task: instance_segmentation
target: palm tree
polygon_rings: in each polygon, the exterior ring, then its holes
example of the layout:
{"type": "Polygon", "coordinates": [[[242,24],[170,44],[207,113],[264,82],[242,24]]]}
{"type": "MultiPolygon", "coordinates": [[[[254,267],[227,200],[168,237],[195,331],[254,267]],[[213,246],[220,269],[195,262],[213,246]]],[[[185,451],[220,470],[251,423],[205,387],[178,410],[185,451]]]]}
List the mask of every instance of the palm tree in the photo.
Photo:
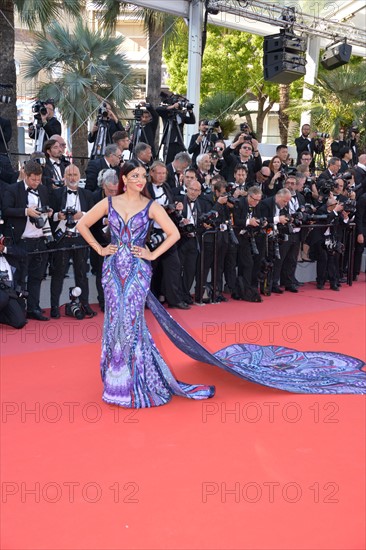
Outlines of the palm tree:
{"type": "Polygon", "coordinates": [[[85,0],[64,0],[61,2],[58,0],[1,0],[0,15],[1,15],[0,34],[0,83],[12,86],[11,93],[10,93],[12,100],[10,104],[2,106],[2,116],[10,119],[13,131],[13,135],[10,145],[10,151],[17,151],[17,140],[16,75],[14,57],[15,34],[14,15],[16,9],[20,15],[22,21],[32,30],[38,24],[43,28],[47,28],[50,21],[58,17],[65,12],[72,15],[79,15],[85,4],[85,0]]]}
{"type": "Polygon", "coordinates": [[[320,73],[314,85],[305,84],[307,87],[313,91],[313,98],[309,101],[297,101],[296,104],[290,102],[288,113],[295,115],[299,115],[303,111],[310,111],[312,117],[313,125],[322,131],[330,133],[333,137],[337,136],[341,127],[349,127],[356,124],[365,129],[366,117],[366,83],[365,79],[366,67],[366,61],[356,64],[348,64],[331,71],[320,73]]]}
{"type": "Polygon", "coordinates": [[[35,33],[36,45],[33,51],[29,54],[26,66],[26,78],[34,78],[42,72],[45,72],[47,82],[41,84],[39,90],[39,97],[44,99],[53,96],[65,122],[72,128],[72,149],[74,157],[87,157],[87,122],[90,117],[95,115],[102,98],[108,98],[109,103],[118,105],[122,112],[127,100],[132,98],[132,88],[129,83],[130,67],[122,54],[117,52],[123,41],[122,37],[111,37],[104,35],[101,30],[93,32],[84,24],[82,20],[78,18],[74,31],[64,28],[57,22],[53,22],[48,29],[47,36],[41,33],[35,33]]]}

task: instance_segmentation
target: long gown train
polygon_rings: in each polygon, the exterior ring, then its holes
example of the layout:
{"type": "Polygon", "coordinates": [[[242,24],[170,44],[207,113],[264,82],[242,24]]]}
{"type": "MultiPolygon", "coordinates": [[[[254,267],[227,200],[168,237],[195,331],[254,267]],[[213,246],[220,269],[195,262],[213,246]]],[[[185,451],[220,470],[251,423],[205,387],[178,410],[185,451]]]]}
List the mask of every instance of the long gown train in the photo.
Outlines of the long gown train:
{"type": "Polygon", "coordinates": [[[194,359],[215,365],[248,381],[296,393],[366,393],[366,373],[361,370],[364,364],[359,359],[331,352],[303,352],[279,346],[262,346],[251,344],[236,344],[212,354],[197,342],[175,321],[150,292],[151,268],[150,262],[133,256],[131,252],[131,245],[144,246],[149,225],[148,211],[151,201],[139,212],[125,222],[113,207],[111,198],[109,198],[109,223],[112,243],[118,245],[117,253],[105,259],[103,267],[103,282],[105,297],[105,313],[101,363],[101,373],[104,384],[103,398],[106,402],[132,408],[140,408],[164,405],[175,395],[196,399],[206,399],[214,395],[215,390],[213,386],[189,384],[176,380],[158,351],[147,327],[144,315],[145,301],[167,335],[178,348],[194,359]]]}

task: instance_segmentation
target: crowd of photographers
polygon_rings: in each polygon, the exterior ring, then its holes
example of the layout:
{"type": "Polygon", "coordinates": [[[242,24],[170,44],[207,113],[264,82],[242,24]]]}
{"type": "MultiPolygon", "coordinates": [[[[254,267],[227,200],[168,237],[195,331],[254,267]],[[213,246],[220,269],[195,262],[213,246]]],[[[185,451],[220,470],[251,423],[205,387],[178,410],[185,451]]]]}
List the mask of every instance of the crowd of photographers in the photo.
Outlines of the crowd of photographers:
{"type": "MultiPolygon", "coordinates": [[[[194,303],[221,302],[230,298],[261,303],[262,297],[287,291],[297,293],[302,283],[296,279],[297,262],[316,261],[316,289],[339,291],[347,273],[351,272],[355,281],[360,271],[366,233],[366,155],[358,152],[358,128],[342,134],[332,144],[332,156],[320,174],[315,175],[319,162],[325,162],[324,143],[327,136],[313,131],[305,124],[296,140],[297,159],[291,159],[286,145],[278,145],[274,158],[262,162],[257,138],[247,124],[243,123],[231,143],[224,142],[219,120],[200,120],[198,132],[192,136],[187,150],[182,137],[184,124],[196,124],[193,107],[184,97],[164,95],[161,105],[155,109],[149,104],[140,104],[135,111],[135,123],[132,129],[122,125],[107,102],[103,103],[87,140],[94,145],[86,171],[85,186],[80,184],[80,170],[65,157],[66,141],[60,136],[61,128],[54,114],[54,102],[36,102],[35,123],[30,126],[29,135],[39,144],[19,174],[12,170],[0,154],[2,168],[0,201],[2,226],[0,242],[0,321],[20,329],[28,318],[44,321],[49,320],[40,304],[40,287],[48,271],[51,277],[51,318],[60,319],[60,298],[71,260],[74,272],[75,287],[70,287],[70,302],[66,305],[65,314],[80,319],[98,314],[89,306],[89,269],[95,275],[99,307],[104,312],[101,258],[88,249],[77,230],[77,221],[99,200],[119,193],[119,170],[126,158],[133,158],[148,171],[148,193],[163,206],[180,231],[181,240],[153,263],[152,291],[160,301],[173,308],[190,309],[194,303]],[[159,151],[155,150],[155,138],[160,117],[163,123],[163,133],[159,151]],[[355,233],[349,230],[354,221],[356,225],[355,233]]],[[[106,245],[109,239],[108,219],[103,219],[92,228],[95,239],[106,245]]],[[[160,227],[153,223],[146,246],[153,250],[163,242],[165,235],[160,227]]]]}

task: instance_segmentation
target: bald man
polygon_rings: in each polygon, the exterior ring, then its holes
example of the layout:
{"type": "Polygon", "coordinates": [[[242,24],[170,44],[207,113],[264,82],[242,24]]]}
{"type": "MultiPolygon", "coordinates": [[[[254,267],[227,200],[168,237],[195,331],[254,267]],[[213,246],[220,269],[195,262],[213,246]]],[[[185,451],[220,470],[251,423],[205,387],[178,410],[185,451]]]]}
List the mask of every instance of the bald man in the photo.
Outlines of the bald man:
{"type": "Polygon", "coordinates": [[[51,283],[51,317],[56,319],[60,318],[59,301],[63,286],[64,277],[67,271],[70,258],[72,258],[74,271],[75,283],[81,290],[80,300],[85,316],[92,317],[97,314],[90,307],[88,302],[89,294],[89,289],[87,275],[88,248],[73,248],[87,244],[76,229],[77,222],[94,204],[92,193],[86,189],[79,188],[80,172],[77,166],[71,164],[65,169],[64,178],[65,186],[53,192],[53,231],[55,240],[54,248],[67,249],[58,251],[54,253],[51,283]]]}

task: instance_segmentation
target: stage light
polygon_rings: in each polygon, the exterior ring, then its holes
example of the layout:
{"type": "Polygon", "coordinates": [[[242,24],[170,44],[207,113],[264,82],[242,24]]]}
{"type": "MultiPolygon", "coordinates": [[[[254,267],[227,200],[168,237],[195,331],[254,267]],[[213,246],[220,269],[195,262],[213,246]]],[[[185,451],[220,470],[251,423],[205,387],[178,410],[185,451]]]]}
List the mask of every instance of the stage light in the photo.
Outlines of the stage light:
{"type": "Polygon", "coordinates": [[[338,44],[334,44],[327,47],[321,58],[321,63],[324,68],[328,70],[332,70],[348,63],[352,52],[352,46],[345,42],[338,44]]]}

